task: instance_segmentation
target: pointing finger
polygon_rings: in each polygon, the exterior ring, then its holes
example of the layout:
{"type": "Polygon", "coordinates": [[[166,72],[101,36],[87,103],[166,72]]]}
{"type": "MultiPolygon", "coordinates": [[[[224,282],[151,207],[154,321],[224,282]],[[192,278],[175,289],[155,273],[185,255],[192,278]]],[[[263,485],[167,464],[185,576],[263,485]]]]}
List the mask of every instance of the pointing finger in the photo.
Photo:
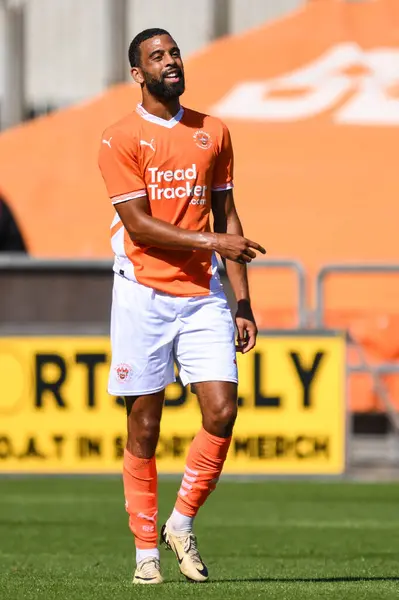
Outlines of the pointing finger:
{"type": "Polygon", "coordinates": [[[259,244],[256,242],[247,239],[246,241],[247,241],[249,247],[254,249],[257,250],[263,254],[266,254],[266,250],[259,244]]]}

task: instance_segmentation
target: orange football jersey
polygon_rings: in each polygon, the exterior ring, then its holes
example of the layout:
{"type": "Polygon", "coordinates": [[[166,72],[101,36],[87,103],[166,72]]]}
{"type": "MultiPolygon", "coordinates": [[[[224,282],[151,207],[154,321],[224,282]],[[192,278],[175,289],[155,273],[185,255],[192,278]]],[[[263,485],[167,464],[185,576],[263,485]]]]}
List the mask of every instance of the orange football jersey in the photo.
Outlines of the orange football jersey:
{"type": "MultiPolygon", "coordinates": [[[[173,119],[167,121],[150,114],[139,104],[135,111],[111,126],[104,132],[99,155],[99,166],[109,195],[114,205],[147,195],[152,216],[187,230],[198,231],[210,231],[211,192],[227,190],[233,187],[233,152],[228,129],[219,119],[181,107],[173,119]]],[[[132,241],[116,213],[111,229],[111,238],[115,259],[114,270],[128,278],[157,290],[176,296],[208,295],[219,290],[221,285],[217,271],[216,256],[210,251],[181,251],[144,246],[132,241]]]]}

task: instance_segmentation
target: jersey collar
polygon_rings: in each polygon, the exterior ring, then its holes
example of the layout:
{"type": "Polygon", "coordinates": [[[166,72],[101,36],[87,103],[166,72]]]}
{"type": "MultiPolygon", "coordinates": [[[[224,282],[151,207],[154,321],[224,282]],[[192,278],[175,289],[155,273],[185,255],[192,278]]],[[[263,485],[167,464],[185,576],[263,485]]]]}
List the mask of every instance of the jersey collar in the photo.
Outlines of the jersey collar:
{"type": "Polygon", "coordinates": [[[169,120],[166,120],[156,116],[146,111],[140,103],[136,107],[136,112],[143,118],[148,121],[161,126],[168,128],[172,128],[179,123],[183,116],[185,108],[181,107],[177,114],[169,120]]]}

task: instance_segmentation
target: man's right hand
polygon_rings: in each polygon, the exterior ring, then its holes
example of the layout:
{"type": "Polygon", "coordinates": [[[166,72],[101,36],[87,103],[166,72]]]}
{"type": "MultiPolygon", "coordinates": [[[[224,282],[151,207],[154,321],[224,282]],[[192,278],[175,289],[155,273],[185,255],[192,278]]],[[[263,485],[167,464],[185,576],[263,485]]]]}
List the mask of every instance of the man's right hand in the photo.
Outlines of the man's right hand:
{"type": "Polygon", "coordinates": [[[236,262],[243,264],[250,263],[257,255],[254,250],[266,255],[266,250],[258,243],[236,234],[225,234],[218,233],[214,236],[216,237],[214,249],[224,258],[236,262]]]}

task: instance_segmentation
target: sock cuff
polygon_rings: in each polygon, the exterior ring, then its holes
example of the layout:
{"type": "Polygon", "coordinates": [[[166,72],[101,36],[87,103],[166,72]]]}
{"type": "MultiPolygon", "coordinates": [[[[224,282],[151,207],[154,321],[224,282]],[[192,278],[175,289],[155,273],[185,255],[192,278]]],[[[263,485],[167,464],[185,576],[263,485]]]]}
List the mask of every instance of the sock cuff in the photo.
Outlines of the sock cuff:
{"type": "Polygon", "coordinates": [[[208,432],[202,427],[199,433],[199,435],[205,437],[207,441],[213,445],[218,445],[216,446],[220,447],[231,445],[230,444],[232,437],[232,436],[225,438],[218,437],[213,435],[208,432]]]}
{"type": "Polygon", "coordinates": [[[151,547],[148,543],[145,548],[139,547],[138,547],[136,542],[136,562],[137,564],[143,560],[144,559],[151,557],[157,558],[159,560],[160,556],[159,549],[156,547],[151,547]]]}
{"type": "Polygon", "coordinates": [[[130,472],[134,471],[147,470],[154,468],[155,464],[155,456],[150,458],[144,458],[136,457],[125,448],[124,453],[124,467],[130,472]]]}

